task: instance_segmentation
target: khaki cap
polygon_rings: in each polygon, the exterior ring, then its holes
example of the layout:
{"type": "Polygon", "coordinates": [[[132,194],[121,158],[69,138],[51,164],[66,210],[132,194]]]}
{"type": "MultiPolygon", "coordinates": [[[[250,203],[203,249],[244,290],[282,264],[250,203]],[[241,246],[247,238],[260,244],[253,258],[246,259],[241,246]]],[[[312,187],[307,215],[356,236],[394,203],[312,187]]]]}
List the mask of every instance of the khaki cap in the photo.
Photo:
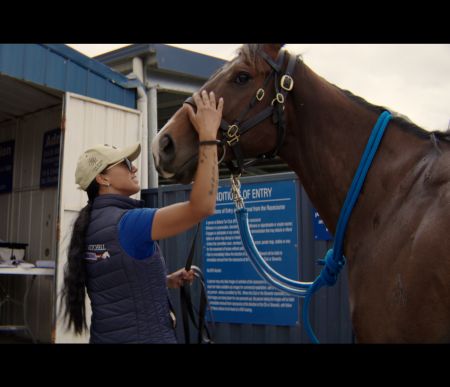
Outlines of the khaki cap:
{"type": "Polygon", "coordinates": [[[141,151],[140,143],[135,143],[137,144],[122,148],[118,148],[114,146],[106,145],[97,145],[85,151],[79,158],[75,174],[76,183],[80,186],[81,189],[86,190],[97,175],[101,173],[108,166],[127,158],[131,161],[135,160],[139,155],[141,151]]]}

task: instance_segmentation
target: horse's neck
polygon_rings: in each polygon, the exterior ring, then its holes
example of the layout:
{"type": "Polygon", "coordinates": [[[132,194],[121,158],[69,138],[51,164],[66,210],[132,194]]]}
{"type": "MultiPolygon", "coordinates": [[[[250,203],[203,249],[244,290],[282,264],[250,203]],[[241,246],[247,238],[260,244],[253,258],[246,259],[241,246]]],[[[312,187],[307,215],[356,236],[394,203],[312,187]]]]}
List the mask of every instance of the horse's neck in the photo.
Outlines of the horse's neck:
{"type": "MultiPolygon", "coordinates": [[[[295,88],[292,93],[292,103],[287,107],[288,119],[288,131],[285,145],[279,154],[297,173],[306,191],[312,202],[329,228],[334,233],[340,211],[374,124],[378,118],[376,114],[351,100],[338,89],[313,72],[302,63],[298,66],[295,76],[295,88]]],[[[378,168],[378,173],[385,173],[378,168]]],[[[391,155],[396,152],[386,152],[391,155]]]]}

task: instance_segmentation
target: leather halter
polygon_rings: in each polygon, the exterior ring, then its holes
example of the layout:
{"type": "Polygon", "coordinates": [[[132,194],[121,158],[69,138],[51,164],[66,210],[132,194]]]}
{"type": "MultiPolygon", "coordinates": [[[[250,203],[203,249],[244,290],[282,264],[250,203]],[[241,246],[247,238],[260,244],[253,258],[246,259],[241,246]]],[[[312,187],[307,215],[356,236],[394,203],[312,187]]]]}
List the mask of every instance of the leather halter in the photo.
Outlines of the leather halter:
{"type": "MultiPolygon", "coordinates": [[[[281,51],[276,62],[267,54],[263,51],[259,50],[259,54],[268,64],[273,69],[265,80],[262,87],[258,89],[248,106],[232,124],[223,119],[221,120],[220,129],[222,132],[222,138],[218,144],[223,146],[223,151],[222,160],[225,156],[226,146],[230,147],[236,158],[237,166],[231,161],[227,162],[227,166],[233,175],[239,175],[250,165],[258,160],[271,159],[276,157],[284,141],[286,132],[284,111],[285,107],[284,105],[287,93],[292,90],[294,83],[292,76],[297,60],[294,55],[290,55],[287,67],[285,72],[282,76],[282,68],[284,61],[285,51],[281,51]],[[260,155],[255,159],[244,164],[244,158],[240,144],[240,136],[244,134],[270,116],[272,116],[272,122],[277,128],[277,145],[273,151],[260,155]],[[270,105],[260,112],[244,121],[242,121],[253,107],[264,98],[266,88],[272,76],[274,78],[275,96],[270,105]]],[[[190,105],[195,109],[196,105],[192,97],[188,97],[184,102],[190,105]]]]}

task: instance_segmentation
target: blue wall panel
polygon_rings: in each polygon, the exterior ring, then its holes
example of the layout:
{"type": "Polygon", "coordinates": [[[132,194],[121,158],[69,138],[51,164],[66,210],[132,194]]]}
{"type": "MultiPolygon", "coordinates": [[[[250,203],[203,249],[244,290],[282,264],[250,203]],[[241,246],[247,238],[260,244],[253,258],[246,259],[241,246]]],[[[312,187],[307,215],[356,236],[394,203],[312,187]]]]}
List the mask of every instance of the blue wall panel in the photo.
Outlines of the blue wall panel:
{"type": "Polygon", "coordinates": [[[106,87],[106,99],[111,102],[117,104],[121,104],[123,99],[124,94],[124,90],[122,88],[111,82],[107,82],[106,87]]]}
{"type": "Polygon", "coordinates": [[[11,76],[19,79],[23,79],[23,61],[25,49],[25,45],[5,44],[2,48],[1,57],[2,55],[0,72],[5,73],[11,76]]]}
{"type": "Polygon", "coordinates": [[[46,79],[45,84],[49,87],[60,90],[66,90],[66,70],[67,72],[66,62],[65,58],[56,54],[48,56],[47,60],[46,71],[46,79]]]}
{"type": "Polygon", "coordinates": [[[68,71],[67,82],[67,89],[68,91],[83,95],[87,95],[87,80],[85,70],[81,67],[75,63],[69,61],[68,67],[69,67],[68,71]]]}
{"type": "Polygon", "coordinates": [[[95,98],[102,100],[106,100],[106,84],[107,80],[94,73],[90,72],[88,72],[87,89],[87,93],[90,97],[95,98]]]}
{"type": "Polygon", "coordinates": [[[47,51],[41,46],[37,45],[33,45],[25,45],[24,77],[27,80],[39,84],[45,84],[45,75],[47,51]]]}
{"type": "Polygon", "coordinates": [[[122,91],[123,95],[122,100],[124,101],[120,104],[122,105],[134,108],[135,109],[137,108],[136,101],[136,95],[132,93],[131,94],[129,90],[124,90],[122,91]]]}

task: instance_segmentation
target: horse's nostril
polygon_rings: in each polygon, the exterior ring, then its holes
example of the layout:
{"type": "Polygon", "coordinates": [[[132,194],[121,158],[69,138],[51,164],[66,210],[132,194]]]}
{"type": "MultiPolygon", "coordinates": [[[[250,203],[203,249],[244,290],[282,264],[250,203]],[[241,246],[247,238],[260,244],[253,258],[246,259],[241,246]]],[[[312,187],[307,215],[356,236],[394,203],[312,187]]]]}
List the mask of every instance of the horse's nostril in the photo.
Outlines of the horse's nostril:
{"type": "Polygon", "coordinates": [[[169,161],[173,159],[175,155],[175,150],[174,143],[172,139],[169,135],[165,135],[161,138],[160,143],[160,154],[161,158],[165,161],[169,161]]]}

